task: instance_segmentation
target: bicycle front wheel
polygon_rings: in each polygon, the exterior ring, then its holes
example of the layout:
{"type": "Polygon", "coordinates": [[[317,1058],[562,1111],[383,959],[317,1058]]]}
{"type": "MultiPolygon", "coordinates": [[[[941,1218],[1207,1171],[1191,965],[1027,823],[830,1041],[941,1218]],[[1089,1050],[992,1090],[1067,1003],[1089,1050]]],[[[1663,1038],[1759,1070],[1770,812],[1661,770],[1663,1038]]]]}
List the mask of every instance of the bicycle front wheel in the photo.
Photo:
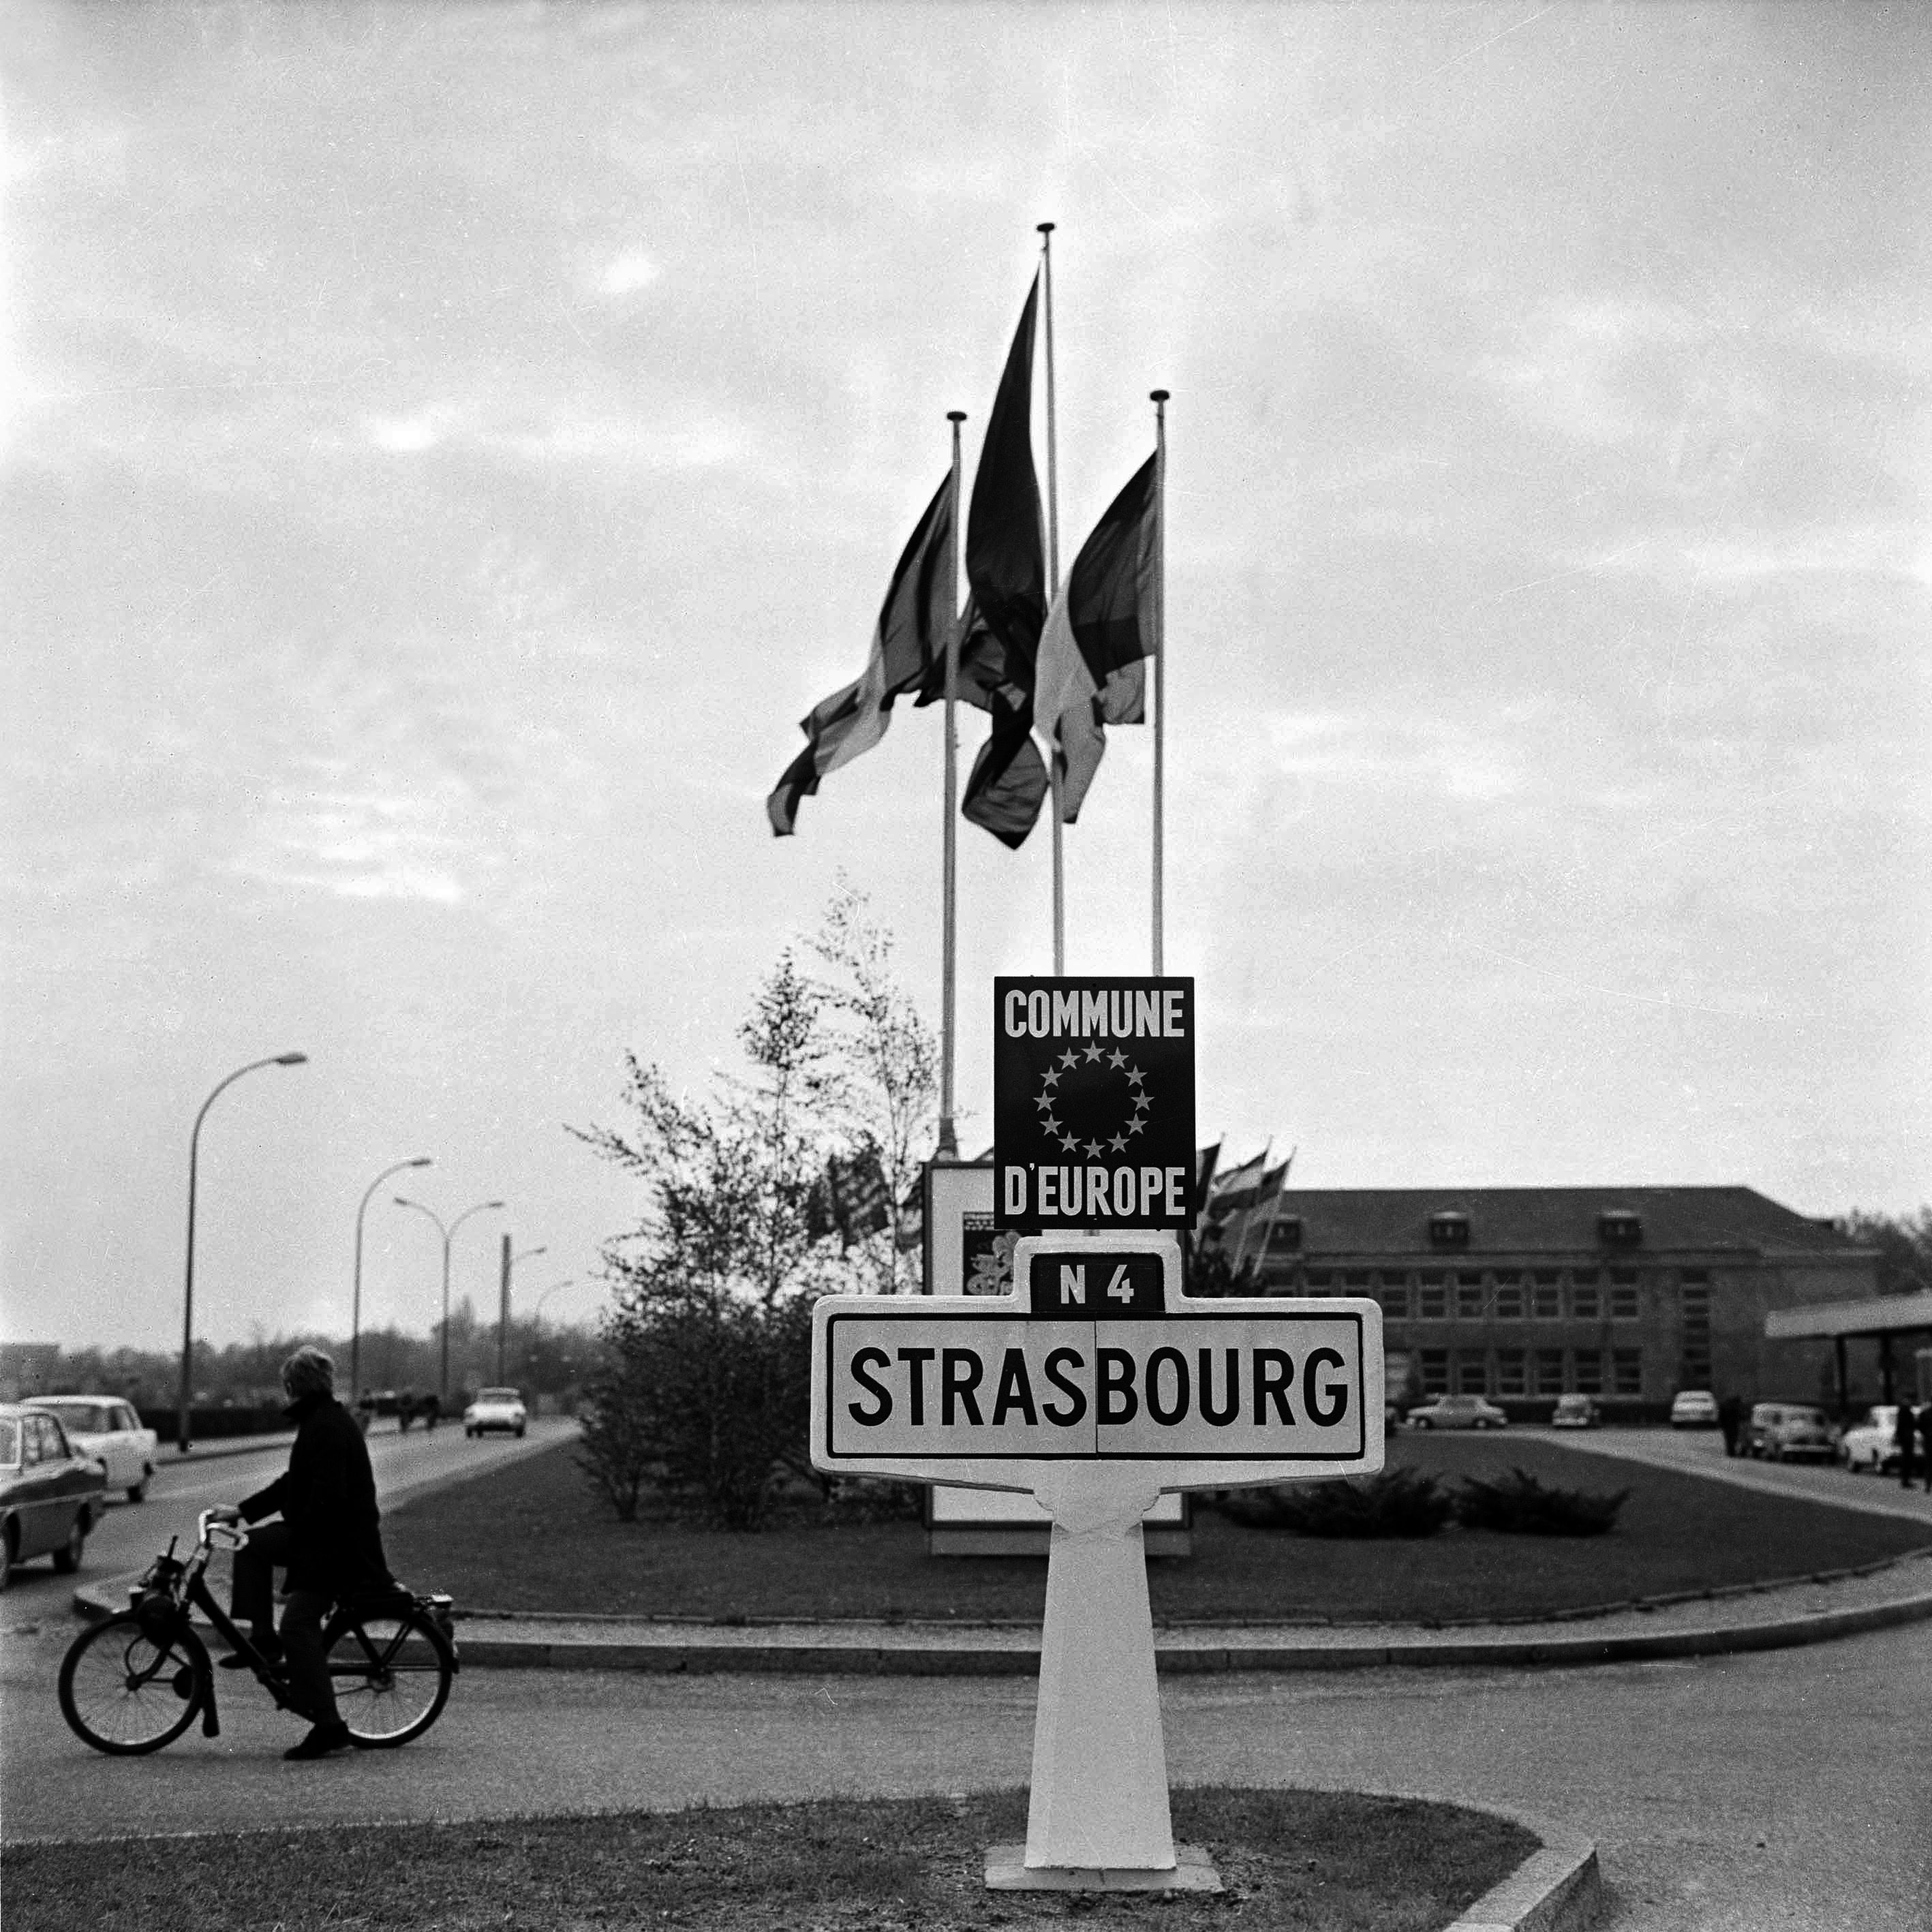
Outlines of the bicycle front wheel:
{"type": "Polygon", "coordinates": [[[90,1747],[110,1755],[134,1755],[158,1750],[182,1733],[201,1708],[210,1668],[206,1649],[191,1630],[182,1628],[155,1640],[132,1612],[124,1612],[90,1626],[69,1647],[58,1675],[59,1706],[69,1726],[90,1747]]]}
{"type": "Polygon", "coordinates": [[[454,1660],[442,1633],[426,1617],[412,1609],[349,1619],[334,1633],[328,1660],[338,1708],[356,1743],[366,1748],[394,1748],[418,1737],[436,1720],[446,1702],[454,1672],[454,1660]]]}

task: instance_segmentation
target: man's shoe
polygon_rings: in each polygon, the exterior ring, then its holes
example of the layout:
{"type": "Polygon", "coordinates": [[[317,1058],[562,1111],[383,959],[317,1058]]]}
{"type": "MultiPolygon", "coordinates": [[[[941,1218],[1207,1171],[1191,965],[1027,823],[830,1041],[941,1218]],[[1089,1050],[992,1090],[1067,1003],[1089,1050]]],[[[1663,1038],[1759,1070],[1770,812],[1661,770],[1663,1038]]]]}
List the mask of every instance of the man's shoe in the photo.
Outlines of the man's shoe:
{"type": "Polygon", "coordinates": [[[333,1724],[317,1724],[302,1741],[283,1753],[286,1760],[302,1760],[319,1758],[350,1747],[352,1741],[346,1723],[338,1720],[333,1724]]]}
{"type": "MultiPolygon", "coordinates": [[[[240,1652],[229,1653],[217,1660],[218,1667],[229,1670],[239,1670],[252,1668],[251,1660],[240,1652]]],[[[283,1653],[278,1650],[262,1653],[262,1661],[272,1670],[280,1670],[284,1662],[283,1653]]]]}

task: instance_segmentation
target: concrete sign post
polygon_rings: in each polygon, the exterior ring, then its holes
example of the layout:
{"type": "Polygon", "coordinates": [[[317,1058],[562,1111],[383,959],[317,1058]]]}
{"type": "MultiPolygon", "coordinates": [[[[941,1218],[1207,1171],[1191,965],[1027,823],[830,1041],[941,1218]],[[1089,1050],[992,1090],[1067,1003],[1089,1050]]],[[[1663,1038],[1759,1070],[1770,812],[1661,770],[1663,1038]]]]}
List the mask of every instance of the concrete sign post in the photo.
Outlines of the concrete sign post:
{"type": "Polygon", "coordinates": [[[1017,1243],[1011,1291],[936,1310],[935,1301],[837,1296],[818,1303],[813,1322],[812,1460],[820,1471],[1031,1492],[1053,1518],[1027,1841],[1023,1847],[993,1847],[986,1881],[997,1888],[1218,1889],[1212,1867],[1172,1839],[1140,1518],[1161,1492],[1374,1473],[1384,1462],[1381,1310],[1368,1299],[1191,1298],[1181,1293],[1179,1246],[1172,1233],[1143,1230],[1027,1235],[1017,1243]]]}

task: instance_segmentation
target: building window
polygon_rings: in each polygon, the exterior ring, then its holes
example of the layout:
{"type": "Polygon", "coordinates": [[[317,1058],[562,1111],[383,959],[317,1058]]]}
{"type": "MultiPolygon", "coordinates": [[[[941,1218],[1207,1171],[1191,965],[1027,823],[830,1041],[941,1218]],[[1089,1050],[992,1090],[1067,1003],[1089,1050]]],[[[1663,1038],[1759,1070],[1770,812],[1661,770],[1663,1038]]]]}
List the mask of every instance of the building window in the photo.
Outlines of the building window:
{"type": "Polygon", "coordinates": [[[1524,1290],[1520,1276],[1514,1273],[1497,1274],[1493,1305],[1494,1313],[1499,1319],[1521,1319],[1524,1313],[1524,1290]]]}
{"type": "Polygon", "coordinates": [[[1445,1318],[1447,1312],[1445,1288],[1441,1276],[1425,1274],[1421,1278],[1418,1292],[1418,1317],[1424,1319],[1441,1319],[1445,1318]]]}
{"type": "Polygon", "coordinates": [[[1618,1268],[1611,1270],[1609,1293],[1610,1316],[1615,1321],[1634,1321],[1640,1317],[1640,1300],[1637,1272],[1634,1270],[1618,1268]]]}
{"type": "Polygon", "coordinates": [[[1620,1396],[1640,1396],[1642,1393],[1642,1350],[1636,1348],[1617,1348],[1612,1352],[1612,1394],[1620,1396]]]}
{"type": "Polygon", "coordinates": [[[1681,1351],[1680,1387],[1708,1389],[1712,1380],[1711,1324],[1711,1291],[1707,1281],[1694,1281],[1688,1272],[1679,1280],[1681,1351]]]}
{"type": "Polygon", "coordinates": [[[1456,1313],[1460,1319],[1480,1319],[1485,1312],[1485,1293],[1482,1275],[1477,1274],[1460,1274],[1456,1277],[1456,1313]]]}
{"type": "Polygon", "coordinates": [[[1558,1276],[1553,1271],[1537,1273],[1532,1288],[1532,1312],[1534,1318],[1541,1320],[1560,1319],[1562,1312],[1561,1294],[1558,1276]]]}
{"type": "Polygon", "coordinates": [[[1480,1350],[1465,1350],[1460,1352],[1457,1362],[1457,1393],[1486,1396],[1490,1393],[1486,1352],[1480,1350]]]}
{"type": "Polygon", "coordinates": [[[1325,1270],[1308,1270],[1305,1276],[1306,1286],[1312,1291],[1327,1292],[1330,1282],[1330,1272],[1325,1270]]]}
{"type": "Polygon", "coordinates": [[[1598,1396],[1603,1393],[1603,1352],[1594,1349],[1579,1349],[1574,1352],[1574,1376],[1573,1384],[1576,1393],[1598,1396]]]}
{"type": "Polygon", "coordinates": [[[1302,1241],[1302,1222],[1300,1216],[1280,1216],[1270,1226],[1267,1239],[1267,1247],[1269,1252],[1291,1252],[1300,1250],[1302,1241]]]}
{"type": "Polygon", "coordinates": [[[1400,1276],[1385,1276],[1375,1293],[1384,1312],[1390,1318],[1401,1319],[1408,1318],[1410,1296],[1406,1283],[1400,1276]]]}
{"type": "Polygon", "coordinates": [[[1642,1244],[1642,1218],[1634,1211],[1625,1210],[1606,1210],[1598,1217],[1598,1238],[1605,1247],[1634,1248],[1642,1244]]]}
{"type": "Polygon", "coordinates": [[[1441,1210],[1430,1215],[1428,1230],[1430,1245],[1438,1247],[1467,1249],[1470,1239],[1470,1226],[1468,1215],[1459,1210],[1441,1210]]]}
{"type": "Polygon", "coordinates": [[[1342,1279],[1350,1292],[1366,1292],[1372,1278],[1366,1270],[1351,1270],[1346,1272],[1342,1279]]]}
{"type": "Polygon", "coordinates": [[[1601,1311],[1600,1292],[1594,1270],[1577,1270],[1573,1278],[1571,1295],[1571,1312],[1574,1319],[1593,1321],[1600,1318],[1601,1311]]]}
{"type": "Polygon", "coordinates": [[[1502,1396],[1522,1396],[1526,1392],[1526,1352],[1520,1348],[1498,1351],[1496,1393],[1502,1396]]]}
{"type": "Polygon", "coordinates": [[[1564,1392],[1564,1352],[1561,1348],[1541,1348],[1534,1352],[1535,1394],[1540,1396],[1556,1396],[1564,1392]]]}
{"type": "Polygon", "coordinates": [[[1449,1393],[1448,1354],[1445,1349],[1425,1349],[1419,1352],[1421,1379],[1424,1394],[1440,1395],[1449,1393]]]}

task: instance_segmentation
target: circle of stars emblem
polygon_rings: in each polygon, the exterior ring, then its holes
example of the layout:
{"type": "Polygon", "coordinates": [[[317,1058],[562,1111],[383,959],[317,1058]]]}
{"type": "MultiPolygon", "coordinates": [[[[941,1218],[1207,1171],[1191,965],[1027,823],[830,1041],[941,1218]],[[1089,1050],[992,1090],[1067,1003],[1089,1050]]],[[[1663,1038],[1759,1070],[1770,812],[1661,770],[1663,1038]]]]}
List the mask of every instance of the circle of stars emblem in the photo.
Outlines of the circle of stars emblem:
{"type": "Polygon", "coordinates": [[[1083,1053],[1070,1047],[1052,1063],[1044,1074],[1035,1105],[1044,1117],[1040,1126],[1066,1153],[1097,1160],[1106,1153],[1124,1154],[1132,1138],[1144,1130],[1151,1106],[1143,1071],[1118,1048],[1108,1052],[1097,1042],[1088,1042],[1083,1053]],[[1094,1090],[1104,1082],[1111,1086],[1114,1075],[1120,1076],[1124,1093],[1110,1105],[1104,1092],[1094,1090]],[[1088,1130],[1084,1137],[1060,1117],[1076,1111],[1067,1103],[1077,1097],[1078,1113],[1088,1130]],[[1117,1130],[1102,1138],[1094,1133],[1095,1114],[1102,1114],[1102,1126],[1118,1124],[1117,1130]]]}

